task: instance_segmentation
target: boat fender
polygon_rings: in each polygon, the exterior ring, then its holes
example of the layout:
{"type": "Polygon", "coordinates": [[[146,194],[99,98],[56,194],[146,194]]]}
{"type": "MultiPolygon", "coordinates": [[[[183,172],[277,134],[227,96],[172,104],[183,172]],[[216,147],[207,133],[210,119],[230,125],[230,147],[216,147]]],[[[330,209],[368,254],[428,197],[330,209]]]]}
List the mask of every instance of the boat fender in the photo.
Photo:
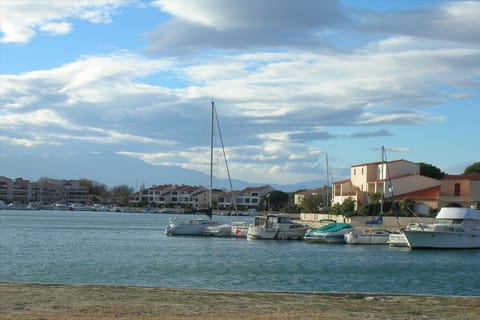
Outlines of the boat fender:
{"type": "Polygon", "coordinates": [[[365,234],[369,234],[370,233],[370,229],[365,229],[363,231],[365,234]]]}

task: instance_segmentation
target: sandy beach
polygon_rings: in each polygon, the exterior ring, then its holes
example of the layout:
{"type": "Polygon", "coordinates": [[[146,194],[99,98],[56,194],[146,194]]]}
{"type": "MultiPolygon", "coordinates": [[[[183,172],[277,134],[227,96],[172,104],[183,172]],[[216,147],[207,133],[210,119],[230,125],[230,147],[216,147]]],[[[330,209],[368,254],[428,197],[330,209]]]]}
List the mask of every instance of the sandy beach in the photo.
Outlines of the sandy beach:
{"type": "Polygon", "coordinates": [[[0,283],[0,319],[163,319],[167,320],[180,319],[324,319],[463,319],[478,319],[480,312],[480,297],[458,297],[375,294],[345,293],[341,294],[319,293],[286,293],[225,291],[121,286],[77,285],[53,285],[14,283],[0,283]]]}

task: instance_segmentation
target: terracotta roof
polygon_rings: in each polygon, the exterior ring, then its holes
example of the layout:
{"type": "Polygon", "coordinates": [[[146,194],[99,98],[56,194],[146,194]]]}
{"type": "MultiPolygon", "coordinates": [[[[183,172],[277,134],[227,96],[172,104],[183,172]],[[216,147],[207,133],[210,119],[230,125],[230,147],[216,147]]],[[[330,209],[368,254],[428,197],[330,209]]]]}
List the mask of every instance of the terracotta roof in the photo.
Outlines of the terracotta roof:
{"type": "Polygon", "coordinates": [[[440,186],[436,186],[430,188],[419,190],[412,192],[393,196],[395,197],[393,198],[399,199],[424,200],[438,200],[441,188],[440,186]]]}
{"type": "Polygon", "coordinates": [[[161,190],[172,187],[172,185],[169,185],[166,184],[162,185],[157,185],[153,186],[150,188],[147,189],[149,190],[161,190]]]}

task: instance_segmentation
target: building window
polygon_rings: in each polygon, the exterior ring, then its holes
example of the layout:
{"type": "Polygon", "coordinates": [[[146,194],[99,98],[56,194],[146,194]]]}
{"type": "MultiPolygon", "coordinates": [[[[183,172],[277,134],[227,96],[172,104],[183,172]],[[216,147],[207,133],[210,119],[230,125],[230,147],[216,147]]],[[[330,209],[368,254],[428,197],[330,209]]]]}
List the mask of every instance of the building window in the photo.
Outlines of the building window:
{"type": "Polygon", "coordinates": [[[353,170],[353,175],[356,175],[356,169],[353,170]]]}
{"type": "Polygon", "coordinates": [[[461,191],[460,184],[461,183],[455,183],[454,188],[454,196],[460,196],[461,191]]]}

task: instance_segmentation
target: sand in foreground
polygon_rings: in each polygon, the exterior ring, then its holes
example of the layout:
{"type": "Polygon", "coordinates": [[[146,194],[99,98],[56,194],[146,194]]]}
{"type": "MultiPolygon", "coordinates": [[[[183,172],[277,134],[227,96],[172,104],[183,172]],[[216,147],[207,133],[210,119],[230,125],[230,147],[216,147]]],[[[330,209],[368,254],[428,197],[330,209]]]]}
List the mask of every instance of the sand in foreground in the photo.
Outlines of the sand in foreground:
{"type": "Polygon", "coordinates": [[[244,320],[255,319],[438,319],[478,319],[480,314],[480,297],[405,296],[401,295],[339,294],[317,294],[275,293],[153,288],[147,287],[102,286],[92,285],[51,285],[8,283],[0,283],[0,319],[158,319],[240,319],[244,320]]]}

